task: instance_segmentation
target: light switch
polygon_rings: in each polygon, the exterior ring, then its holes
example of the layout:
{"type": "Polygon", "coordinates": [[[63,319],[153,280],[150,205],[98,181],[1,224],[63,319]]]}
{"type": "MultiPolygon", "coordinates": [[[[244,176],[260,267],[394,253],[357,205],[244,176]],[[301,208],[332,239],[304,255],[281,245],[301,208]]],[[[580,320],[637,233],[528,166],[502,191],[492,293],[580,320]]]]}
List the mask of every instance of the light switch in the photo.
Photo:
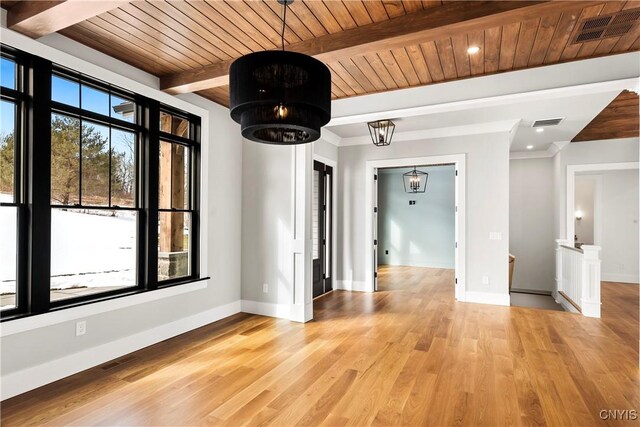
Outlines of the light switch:
{"type": "Polygon", "coordinates": [[[502,232],[490,232],[489,235],[489,239],[492,240],[502,240],[502,232]]]}

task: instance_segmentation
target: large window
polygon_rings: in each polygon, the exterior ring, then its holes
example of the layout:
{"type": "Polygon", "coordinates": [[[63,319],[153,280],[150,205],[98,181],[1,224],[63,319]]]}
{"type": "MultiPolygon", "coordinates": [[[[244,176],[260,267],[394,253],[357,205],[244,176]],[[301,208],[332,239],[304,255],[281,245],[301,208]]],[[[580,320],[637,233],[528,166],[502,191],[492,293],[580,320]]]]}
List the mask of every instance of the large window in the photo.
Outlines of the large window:
{"type": "Polygon", "coordinates": [[[51,269],[50,300],[54,301],[113,291],[137,286],[138,232],[139,204],[137,199],[139,136],[141,129],[136,120],[137,105],[133,99],[120,94],[114,94],[112,88],[97,87],[81,79],[54,74],[51,80],[52,101],[51,126],[51,269]]]}
{"type": "Polygon", "coordinates": [[[20,74],[22,69],[16,59],[8,56],[1,56],[0,61],[0,82],[2,93],[0,104],[0,237],[0,292],[0,307],[1,311],[17,309],[18,273],[18,229],[20,213],[23,209],[21,193],[21,183],[18,179],[20,172],[20,147],[22,116],[23,109],[20,74]]]}
{"type": "Polygon", "coordinates": [[[192,230],[196,220],[192,192],[192,161],[194,143],[190,136],[193,132],[188,119],[162,110],[160,116],[160,129],[161,133],[159,163],[159,224],[158,247],[158,280],[170,280],[191,275],[191,260],[192,230]]]}
{"type": "Polygon", "coordinates": [[[3,320],[78,304],[157,289],[199,279],[198,245],[199,205],[199,118],[70,70],[57,67],[50,62],[2,46],[0,156],[0,289],[3,320]]]}

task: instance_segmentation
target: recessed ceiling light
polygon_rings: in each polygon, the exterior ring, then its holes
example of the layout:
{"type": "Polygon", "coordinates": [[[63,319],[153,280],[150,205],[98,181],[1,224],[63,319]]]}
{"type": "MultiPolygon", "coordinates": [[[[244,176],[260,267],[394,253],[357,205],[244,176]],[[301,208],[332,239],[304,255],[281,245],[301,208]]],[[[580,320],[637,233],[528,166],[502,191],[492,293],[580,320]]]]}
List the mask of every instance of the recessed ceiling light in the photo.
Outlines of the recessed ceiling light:
{"type": "Polygon", "coordinates": [[[528,145],[527,144],[526,149],[531,150],[535,147],[532,145],[528,145]]]}
{"type": "Polygon", "coordinates": [[[544,128],[536,128],[536,132],[540,133],[544,132],[544,128]]]}
{"type": "Polygon", "coordinates": [[[469,55],[470,54],[475,54],[479,52],[480,48],[477,46],[470,46],[467,51],[469,55]]]}

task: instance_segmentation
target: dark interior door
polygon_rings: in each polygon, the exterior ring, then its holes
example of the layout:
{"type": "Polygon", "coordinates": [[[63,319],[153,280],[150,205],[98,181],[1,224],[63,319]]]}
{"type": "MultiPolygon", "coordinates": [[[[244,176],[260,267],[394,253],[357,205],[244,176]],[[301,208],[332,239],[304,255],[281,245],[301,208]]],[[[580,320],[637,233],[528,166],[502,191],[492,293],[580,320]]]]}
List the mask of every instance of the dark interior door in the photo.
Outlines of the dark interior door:
{"type": "Polygon", "coordinates": [[[332,208],[332,168],[314,160],[313,181],[312,214],[313,258],[313,296],[314,298],[332,290],[332,281],[331,272],[332,268],[331,239],[331,229],[333,225],[331,216],[332,208]]]}

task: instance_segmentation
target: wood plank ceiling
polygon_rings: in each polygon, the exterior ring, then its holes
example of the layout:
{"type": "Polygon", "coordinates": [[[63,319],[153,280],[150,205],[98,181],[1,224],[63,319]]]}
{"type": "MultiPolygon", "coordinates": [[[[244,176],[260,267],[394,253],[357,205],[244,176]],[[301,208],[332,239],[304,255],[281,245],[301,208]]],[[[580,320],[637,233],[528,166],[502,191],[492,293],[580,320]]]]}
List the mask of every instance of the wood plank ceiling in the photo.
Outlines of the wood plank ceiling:
{"type": "MultiPolygon", "coordinates": [[[[459,79],[587,58],[640,50],[640,25],[634,25],[628,33],[592,41],[574,43],[575,36],[584,19],[640,7],[640,1],[576,2],[574,8],[555,13],[547,12],[541,16],[534,15],[499,26],[484,28],[478,25],[472,30],[453,33],[449,36],[392,49],[385,49],[326,63],[332,71],[332,94],[335,99],[459,79]],[[472,55],[467,53],[468,46],[479,46],[479,53],[472,55]]],[[[165,76],[222,62],[255,51],[280,48],[281,7],[275,0],[227,1],[146,1],[136,0],[62,30],[61,34],[158,76],[165,76]]],[[[448,2],[437,1],[397,0],[296,0],[290,8],[287,18],[286,44],[291,44],[399,17],[426,9],[434,11],[446,7],[448,2]]],[[[198,93],[220,104],[228,105],[228,85],[204,90],[198,93]]],[[[483,2],[465,2],[470,7],[483,2]]]]}
{"type": "Polygon", "coordinates": [[[580,132],[571,142],[577,142],[623,138],[631,138],[640,136],[640,104],[639,95],[632,91],[625,90],[619,95],[580,132]]]}

